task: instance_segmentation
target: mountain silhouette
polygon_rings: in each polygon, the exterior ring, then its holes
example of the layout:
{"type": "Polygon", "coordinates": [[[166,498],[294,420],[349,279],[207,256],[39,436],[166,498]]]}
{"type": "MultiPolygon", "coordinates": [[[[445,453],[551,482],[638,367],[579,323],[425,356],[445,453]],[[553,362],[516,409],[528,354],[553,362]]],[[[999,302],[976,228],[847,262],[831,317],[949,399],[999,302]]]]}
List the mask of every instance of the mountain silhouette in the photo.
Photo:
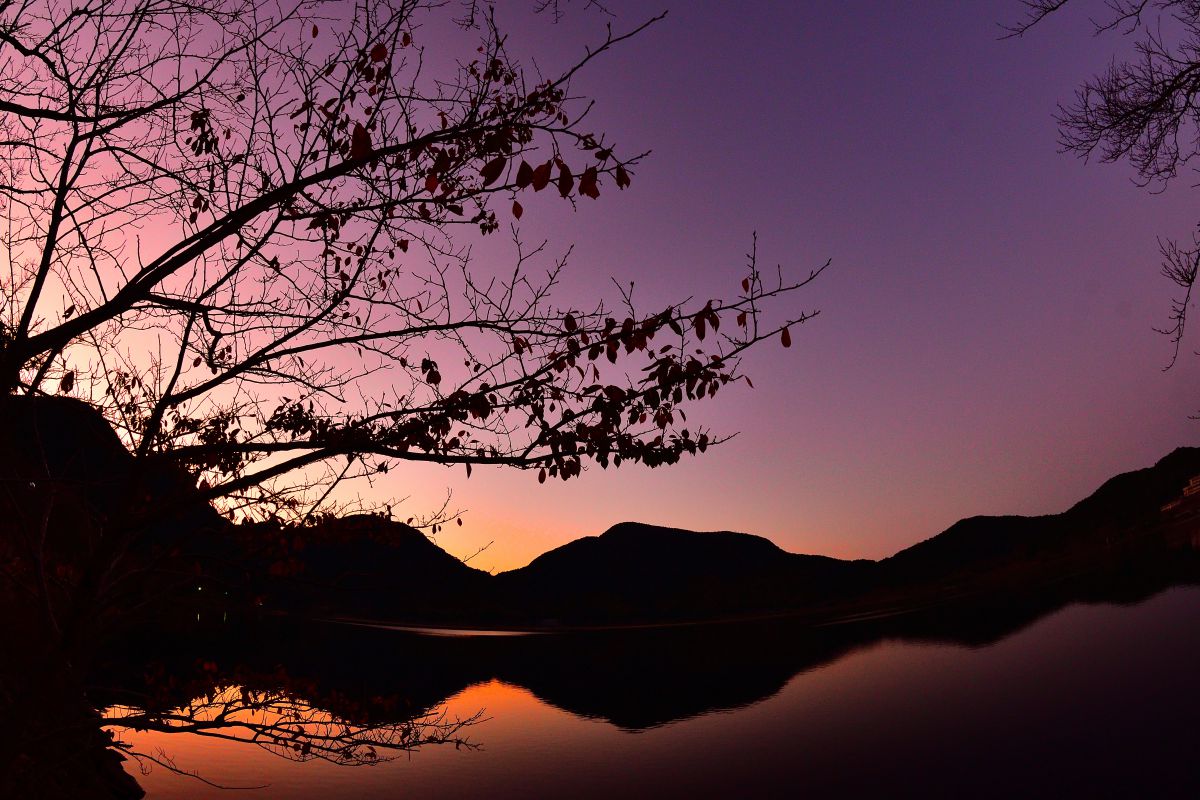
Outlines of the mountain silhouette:
{"type": "Polygon", "coordinates": [[[795,616],[812,624],[895,613],[989,596],[993,602],[1041,602],[1025,596],[1070,576],[1144,568],[1157,571],[1182,547],[1190,549],[1200,497],[1169,512],[1162,511],[1200,471],[1200,448],[1179,448],[1152,467],[1113,477],[1087,498],[1058,515],[980,517],[961,520],[940,534],[877,562],[788,553],[764,537],[727,531],[697,532],[630,522],[619,523],[600,535],[583,537],[543,554],[524,567],[492,576],[462,564],[408,526],[371,516],[327,523],[343,533],[330,541],[306,548],[297,584],[307,584],[320,603],[300,603],[295,592],[283,594],[281,607],[397,624],[557,629],[709,622],[782,615],[795,616]]]}
{"type": "Polygon", "coordinates": [[[848,562],[822,556],[799,555],[786,552],[767,539],[749,534],[724,531],[704,533],[626,522],[614,526],[600,536],[582,538],[543,554],[525,567],[496,576],[506,605],[536,619],[538,615],[576,622],[635,622],[680,620],[767,611],[802,602],[814,602],[836,596],[861,579],[871,562],[848,562]]]}
{"type": "Polygon", "coordinates": [[[0,562],[10,570],[0,582],[0,601],[8,609],[9,627],[0,626],[0,633],[27,640],[37,638],[36,626],[47,624],[42,612],[53,612],[65,641],[99,635],[108,629],[139,625],[156,612],[163,597],[178,594],[191,584],[194,565],[224,556],[228,549],[222,535],[230,524],[197,494],[193,481],[180,470],[153,457],[136,460],[102,416],[88,404],[72,398],[10,395],[0,398],[0,486],[0,562]],[[59,578],[47,586],[41,601],[29,607],[29,598],[38,596],[35,564],[59,578]]]}
{"type": "Polygon", "coordinates": [[[1019,564],[1030,569],[1060,561],[1082,561],[1161,546],[1179,538],[1179,527],[1189,528],[1190,512],[1197,510],[1189,503],[1174,514],[1165,513],[1161,507],[1178,497],[1191,478],[1200,474],[1200,448],[1178,448],[1151,467],[1112,477],[1088,497],[1060,514],[1030,517],[1014,516],[979,516],[961,520],[947,530],[879,562],[885,580],[898,584],[950,578],[956,574],[994,570],[1019,564]]]}
{"type": "Polygon", "coordinates": [[[464,619],[489,599],[490,574],[469,566],[437,546],[424,533],[406,524],[380,516],[362,514],[339,518],[330,517],[288,534],[286,557],[262,545],[271,543],[271,525],[239,526],[236,532],[257,594],[267,595],[276,608],[307,615],[420,620],[425,623],[464,619]]]}
{"type": "MultiPolygon", "coordinates": [[[[89,561],[103,566],[114,551],[127,575],[111,598],[113,619],[134,620],[127,607],[175,608],[179,619],[226,617],[261,607],[272,613],[424,626],[546,628],[654,625],[793,615],[813,624],[951,602],[986,592],[1002,598],[1016,588],[1049,583],[1082,572],[1106,572],[1115,565],[1151,564],[1179,548],[1193,548],[1200,492],[1165,510],[1200,471],[1200,448],[1179,448],[1151,467],[1113,477],[1087,498],[1058,515],[973,517],[880,561],[848,561],[786,552],[764,537],[726,531],[704,533],[626,522],[547,552],[525,567],[493,576],[465,565],[408,525],[380,516],[328,517],[295,529],[273,524],[231,524],[200,500],[186,475],[135,460],[99,414],[82,402],[60,398],[8,397],[0,405],[10,424],[0,429],[0,476],[13,487],[0,509],[9,521],[48,515],[52,554],[83,576],[78,584],[90,593],[89,561]],[[173,602],[158,601],[172,591],[173,602]]],[[[0,542],[0,554],[22,557],[24,527],[10,521],[0,542]]]]}
{"type": "Polygon", "coordinates": [[[1200,474],[1200,448],[1179,448],[1148,468],[1119,475],[1105,482],[1096,492],[1060,514],[1037,516],[979,516],[959,521],[945,531],[881,561],[849,561],[786,552],[762,537],[730,532],[701,533],[623,522],[599,536],[579,539],[540,556],[526,567],[497,575],[502,606],[528,621],[542,624],[599,625],[715,619],[781,613],[808,616],[814,622],[901,611],[907,608],[962,600],[965,595],[992,594],[996,600],[1082,573],[1109,573],[1113,568],[1162,570],[1161,560],[1182,548],[1193,549],[1200,494],[1168,512],[1162,507],[1179,497],[1190,479],[1200,474]]]}
{"type": "MultiPolygon", "coordinates": [[[[729,531],[704,533],[627,522],[552,550],[522,568],[495,576],[470,568],[409,526],[377,515],[320,519],[299,528],[230,523],[201,501],[186,475],[133,459],[109,426],[86,404],[60,398],[0,399],[0,477],[10,488],[0,499],[0,555],[20,565],[33,530],[24,520],[45,519],[46,551],[96,604],[83,606],[115,633],[98,651],[77,642],[67,672],[39,632],[42,617],[15,593],[0,597],[10,612],[0,618],[0,633],[12,644],[0,664],[7,691],[0,708],[15,723],[0,752],[39,760],[29,741],[44,742],[47,764],[66,751],[94,754],[84,766],[107,783],[124,775],[90,722],[64,726],[69,717],[92,718],[100,697],[174,708],[200,686],[242,685],[285,688],[339,713],[370,722],[379,712],[377,699],[404,688],[388,712],[400,720],[480,681],[495,679],[519,685],[561,708],[633,730],[755,702],[774,693],[793,675],[885,638],[931,639],[973,645],[991,642],[1070,602],[1133,602],[1169,586],[1200,581],[1200,493],[1191,492],[1200,473],[1200,448],[1180,448],[1148,468],[1118,476],[1060,515],[973,517],[881,561],[848,561],[786,552],[765,538],[729,531]],[[538,629],[548,635],[517,637],[431,637],[379,629],[389,625],[538,629]],[[126,549],[119,572],[89,574],[110,552],[126,549]],[[339,619],[373,622],[376,627],[338,624],[339,619]],[[92,731],[67,740],[61,730],[92,731]]],[[[70,611],[69,598],[53,596],[55,607],[70,611]]]]}

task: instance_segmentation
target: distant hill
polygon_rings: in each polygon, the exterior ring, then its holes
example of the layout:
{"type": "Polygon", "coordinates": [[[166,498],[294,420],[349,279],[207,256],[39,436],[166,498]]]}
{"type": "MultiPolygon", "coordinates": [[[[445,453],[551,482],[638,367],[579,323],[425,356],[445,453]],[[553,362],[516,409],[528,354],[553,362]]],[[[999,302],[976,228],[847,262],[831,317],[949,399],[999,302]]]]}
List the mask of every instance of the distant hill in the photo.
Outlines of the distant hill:
{"type": "Polygon", "coordinates": [[[404,523],[374,515],[355,515],[342,518],[327,518],[312,526],[289,532],[285,556],[272,549],[256,550],[256,544],[269,539],[263,526],[241,526],[239,538],[253,562],[252,572],[270,607],[309,614],[426,622],[462,619],[487,606],[491,575],[469,566],[435,545],[424,533],[404,523]]]}
{"type": "Polygon", "coordinates": [[[607,623],[690,619],[768,611],[802,602],[818,602],[843,593],[870,569],[871,562],[848,562],[826,557],[788,553],[763,537],[726,531],[702,533],[630,522],[615,525],[600,536],[582,538],[543,554],[526,567],[496,576],[504,602],[528,618],[548,618],[562,621],[607,623]]]}
{"type": "Polygon", "coordinates": [[[0,629],[22,627],[22,635],[37,636],[31,627],[46,625],[43,610],[52,610],[61,629],[70,633],[135,626],[161,606],[162,598],[185,590],[196,562],[221,553],[221,536],[229,524],[198,496],[188,476],[166,464],[135,460],[103,417],[87,403],[67,397],[0,395],[0,573],[0,602],[6,605],[0,629]],[[37,564],[55,577],[42,593],[37,564]],[[27,605],[32,597],[40,597],[32,610],[27,605]]]}
{"type": "Polygon", "coordinates": [[[738,532],[702,533],[624,522],[598,536],[582,538],[542,555],[526,567],[496,576],[501,590],[498,606],[530,622],[590,625],[672,621],[793,612],[817,618],[863,616],[916,604],[944,602],[970,592],[1000,594],[1037,590],[1037,586],[1089,571],[1137,568],[1148,552],[1158,558],[1187,538],[1187,531],[1200,528],[1200,498],[1173,515],[1162,513],[1162,506],[1178,498],[1189,479],[1200,474],[1200,448],[1179,448],[1150,467],[1113,477],[1087,498],[1059,514],[1030,517],[1013,516],[977,517],[961,520],[942,533],[880,561],[848,561],[785,552],[766,539],[738,532]]]}
{"type": "Polygon", "coordinates": [[[183,473],[152,460],[138,464],[103,417],[88,404],[70,397],[0,396],[0,483],[10,488],[0,496],[0,519],[10,528],[16,519],[47,517],[47,528],[71,541],[70,549],[99,546],[87,537],[100,537],[99,527],[114,528],[135,521],[159,544],[183,545],[188,531],[211,531],[227,523],[207,504],[196,500],[194,487],[183,473]]]}
{"type": "Polygon", "coordinates": [[[1200,540],[1200,493],[1170,512],[1162,511],[1200,471],[1200,448],[1179,448],[1149,468],[1116,476],[1064,513],[1035,517],[973,517],[881,561],[849,561],[786,552],[765,538],[727,531],[703,533],[627,522],[547,552],[525,567],[495,576],[472,568],[437,547],[420,531],[384,517],[357,515],[285,531],[274,525],[230,525],[199,499],[187,476],[149,464],[137,464],[102,418],[86,404],[65,398],[0,398],[0,478],[12,489],[1,498],[0,557],[19,568],[29,564],[36,531],[11,520],[49,518],[48,551],[84,591],[94,592],[105,572],[96,564],[121,563],[121,592],[111,592],[111,618],[132,620],[129,608],[164,608],[161,598],[184,591],[182,620],[251,605],[302,616],[354,618],[419,625],[540,627],[652,624],[794,614],[814,622],[872,616],[989,592],[998,597],[1087,572],[1127,568],[1170,556],[1171,547],[1195,548],[1200,540]],[[167,512],[142,512],[157,505],[167,512]]]}
{"type": "Polygon", "coordinates": [[[1165,553],[1169,532],[1196,526],[1189,517],[1164,516],[1160,507],[1178,497],[1190,478],[1200,473],[1200,448],[1180,448],[1151,467],[1115,477],[1069,510],[1056,515],[975,517],[959,521],[944,532],[876,563],[788,553],[764,537],[727,531],[697,532],[626,521],[599,535],[581,538],[541,555],[525,567],[493,576],[466,566],[408,526],[373,516],[331,521],[296,554],[303,568],[294,577],[274,584],[274,597],[283,607],[302,612],[414,624],[551,628],[673,623],[795,614],[815,621],[864,617],[986,593],[1006,597],[1084,572],[1139,563],[1139,552],[1165,553]]]}
{"type": "Polygon", "coordinates": [[[958,572],[994,569],[1000,565],[1049,559],[1086,558],[1106,549],[1131,543],[1163,521],[1161,506],[1178,497],[1191,477],[1200,475],[1200,448],[1179,448],[1148,468],[1119,475],[1106,481],[1096,492],[1060,514],[1033,517],[1011,516],[980,516],[961,520],[940,534],[901,551],[879,563],[890,580],[907,581],[928,580],[958,572]]]}

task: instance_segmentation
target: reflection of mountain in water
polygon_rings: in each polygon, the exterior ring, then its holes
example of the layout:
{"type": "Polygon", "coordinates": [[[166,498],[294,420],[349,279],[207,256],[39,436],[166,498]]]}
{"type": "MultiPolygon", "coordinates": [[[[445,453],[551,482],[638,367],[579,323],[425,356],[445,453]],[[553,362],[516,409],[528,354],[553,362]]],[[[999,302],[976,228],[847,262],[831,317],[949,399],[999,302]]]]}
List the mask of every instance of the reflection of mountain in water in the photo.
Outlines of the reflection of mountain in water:
{"type": "MultiPolygon", "coordinates": [[[[1127,564],[1045,585],[891,615],[817,626],[795,619],[506,637],[433,637],[378,628],[277,619],[264,621],[242,635],[214,638],[186,635],[164,637],[148,631],[95,658],[80,690],[96,708],[118,703],[143,707],[149,718],[231,685],[299,700],[301,705],[331,713],[351,725],[403,733],[404,725],[469,686],[495,678],[525,688],[544,701],[576,715],[603,720],[627,730],[640,730],[717,711],[747,706],[776,694],[795,674],[829,665],[852,651],[888,639],[932,640],[979,647],[999,640],[1073,601],[1134,603],[1166,587],[1200,579],[1200,560],[1187,553],[1134,567],[1127,564]]],[[[41,697],[28,696],[22,706],[52,721],[59,745],[41,750],[54,756],[47,764],[23,764],[35,774],[65,769],[59,756],[66,738],[97,725],[81,702],[66,710],[62,680],[44,684],[41,697]],[[76,713],[76,725],[62,725],[63,713],[76,713]]],[[[85,764],[76,759],[66,766],[99,770],[112,778],[114,762],[85,764]]],[[[11,719],[8,731],[24,730],[11,719]]],[[[112,791],[111,797],[136,796],[112,791]]]]}
{"type": "MultiPolygon", "coordinates": [[[[597,719],[634,731],[759,702],[777,693],[794,675],[828,665],[854,651],[893,638],[979,646],[997,642],[1072,601],[1135,603],[1168,586],[1200,579],[1199,560],[1188,556],[1161,563],[1158,569],[1123,569],[1061,582],[1053,590],[1021,591],[947,609],[932,609],[817,627],[793,620],[503,637],[431,637],[390,630],[328,623],[315,625],[279,619],[259,625],[252,636],[205,639],[147,635],[127,641],[119,649],[97,655],[82,687],[56,676],[41,683],[25,680],[26,688],[42,688],[24,699],[22,707],[44,718],[40,729],[54,731],[40,751],[48,761],[4,765],[38,777],[34,783],[17,783],[25,797],[77,797],[40,781],[44,775],[65,775],[67,782],[56,787],[83,785],[79,770],[92,771],[93,797],[136,797],[131,787],[117,779],[116,761],[64,759],[60,755],[99,723],[81,700],[99,707],[125,703],[144,709],[146,720],[229,686],[248,687],[252,701],[267,695],[337,717],[352,728],[411,738],[413,744],[437,739],[438,730],[405,728],[466,687],[492,679],[523,687],[546,702],[578,716],[597,719]]],[[[5,733],[27,735],[31,728],[10,717],[5,733]]],[[[358,750],[346,763],[370,763],[358,750]]],[[[276,750],[297,758],[286,746],[276,750]]]]}
{"type": "Polygon", "coordinates": [[[174,675],[177,691],[159,695],[162,705],[180,704],[194,697],[208,679],[214,686],[235,683],[266,687],[286,676],[286,686],[303,689],[313,703],[352,715],[371,698],[403,698],[392,708],[427,709],[469,686],[492,678],[524,687],[543,700],[577,715],[604,720],[631,731],[754,703],[775,694],[794,674],[824,666],[855,650],[891,637],[979,646],[993,643],[1072,602],[1135,603],[1171,585],[1200,580],[1200,559],[1181,555],[1148,568],[1116,565],[1109,571],[1068,578],[1055,584],[965,600],[951,607],[930,607],[893,615],[819,626],[788,619],[734,623],[503,637],[433,637],[393,630],[328,623],[313,625],[277,620],[265,627],[271,634],[236,643],[210,643],[197,650],[193,641],[131,643],[94,675],[96,682],[123,690],[95,697],[97,703],[133,702],[148,693],[131,677],[144,675],[146,662],[162,664],[160,674],[174,675]],[[216,664],[220,672],[206,676],[205,667],[216,664]]]}
{"type": "MultiPolygon", "coordinates": [[[[114,797],[134,796],[105,750],[93,709],[120,702],[146,710],[148,720],[230,685],[298,700],[356,726],[403,725],[469,685],[494,678],[521,686],[566,711],[637,730],[756,702],[777,692],[792,677],[889,636],[979,645],[995,641],[1072,601],[1134,602],[1173,584],[1197,581],[1197,496],[1175,503],[1190,478],[1200,472],[1200,449],[1179,449],[1148,469],[1116,477],[1063,515],[971,519],[879,563],[788,554],[763,538],[733,533],[697,533],[627,523],[549,552],[523,569],[493,577],[459,563],[408,526],[371,517],[329,521],[273,552],[270,531],[227,524],[183,497],[174,516],[142,516],[134,541],[152,540],[142,556],[127,560],[120,591],[101,596],[94,561],[115,546],[95,519],[126,512],[113,502],[122,493],[89,483],[86,440],[108,454],[104,475],[120,478],[127,458],[104,429],[82,438],[37,416],[48,407],[34,407],[28,426],[48,458],[1,460],[10,481],[30,491],[10,496],[1,510],[28,512],[46,506],[67,576],[77,569],[97,600],[87,616],[123,638],[76,637],[69,661],[39,626],[36,607],[8,583],[0,582],[0,596],[10,612],[0,623],[8,647],[0,662],[0,790],[19,796],[49,795],[83,775],[114,797]],[[392,630],[311,620],[334,616],[440,625],[534,627],[545,633],[521,637],[428,637],[392,630]],[[162,606],[173,613],[156,615],[149,600],[181,586],[199,590],[162,606]],[[258,597],[285,616],[247,614],[244,599],[258,597]],[[62,752],[86,753],[64,764],[62,752]]],[[[136,497],[187,495],[171,476],[129,475],[136,497]]],[[[0,553],[19,566],[21,530],[11,527],[0,553]]],[[[0,450],[21,451],[24,433],[15,427],[0,437],[0,450]]],[[[48,597],[47,607],[70,610],[72,598],[65,593],[48,597]]],[[[83,632],[84,615],[61,616],[83,632]]]]}

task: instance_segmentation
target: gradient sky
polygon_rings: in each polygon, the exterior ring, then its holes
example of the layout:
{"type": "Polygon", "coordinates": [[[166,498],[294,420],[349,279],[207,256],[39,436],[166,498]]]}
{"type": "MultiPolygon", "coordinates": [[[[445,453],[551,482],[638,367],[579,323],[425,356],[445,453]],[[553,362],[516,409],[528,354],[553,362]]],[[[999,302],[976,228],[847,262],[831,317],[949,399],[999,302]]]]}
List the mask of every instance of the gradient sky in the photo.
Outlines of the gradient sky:
{"type": "MultiPolygon", "coordinates": [[[[733,442],[669,469],[589,470],[581,480],[538,486],[530,473],[478,469],[468,482],[459,471],[398,468],[381,489],[426,506],[449,486],[466,522],[437,536],[439,544],[461,557],[494,540],[471,564],[495,571],[520,566],[547,549],[629,519],[702,530],[731,529],[760,534],[793,551],[875,559],[935,534],[965,515],[1060,512],[1117,472],[1148,466],[1176,446],[1197,444],[1200,365],[1192,355],[1165,373],[1171,343],[1152,329],[1167,323],[1172,287],[1157,274],[1156,236],[1187,236],[1196,221],[1188,180],[1157,196],[1133,185],[1128,166],[1088,164],[1057,152],[1054,106],[1110,58],[1119,39],[1092,37],[1085,4],[1019,40],[1001,41],[999,24],[1021,14],[1018,2],[846,2],[690,2],[674,4],[667,18],[585,73],[574,87],[598,99],[593,118],[628,151],[653,149],[627,192],[608,191],[573,214],[562,201],[528,206],[522,234],[576,249],[561,300],[613,293],[610,277],[635,282],[646,304],[735,292],[752,232],[758,230],[760,262],[802,274],[830,257],[834,267],[796,303],[822,314],[793,333],[794,347],[765,346],[744,365],[758,388],[732,388],[694,413],[721,432],[741,432],[733,442]]],[[[512,51],[552,73],[601,37],[607,18],[576,3],[558,25],[515,2],[501,8],[512,51]]],[[[662,9],[658,5],[605,0],[619,31],[662,9]]]]}

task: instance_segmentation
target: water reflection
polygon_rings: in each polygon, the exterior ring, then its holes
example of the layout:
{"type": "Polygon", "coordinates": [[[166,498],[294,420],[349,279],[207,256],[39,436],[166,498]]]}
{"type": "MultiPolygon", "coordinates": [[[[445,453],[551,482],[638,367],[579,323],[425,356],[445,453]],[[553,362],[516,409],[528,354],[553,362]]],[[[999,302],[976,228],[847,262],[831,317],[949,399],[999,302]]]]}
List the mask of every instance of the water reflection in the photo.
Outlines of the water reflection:
{"type": "MultiPolygon", "coordinates": [[[[148,631],[96,656],[85,669],[47,669],[23,680],[25,729],[12,720],[6,727],[16,758],[5,762],[5,785],[21,796],[75,797],[46,777],[63,774],[62,751],[93,754],[70,762],[75,786],[85,774],[99,787],[91,796],[134,797],[137,791],[118,779],[117,754],[138,754],[143,768],[160,764],[147,777],[130,761],[125,771],[162,796],[196,797],[200,785],[169,790],[161,775],[168,767],[196,773],[206,780],[239,786],[273,784],[262,797],[325,797],[334,785],[434,791],[439,795],[478,796],[468,776],[495,783],[492,795],[521,794],[522,774],[544,773],[547,751],[564,760],[562,791],[584,791],[566,778],[596,772],[598,762],[649,771],[636,782],[699,793],[796,780],[825,789],[856,779],[853,755],[912,780],[917,766],[940,763],[930,748],[947,748],[962,764],[941,764],[938,780],[962,779],[961,765],[985,763],[997,771],[1031,769],[1016,743],[1020,737],[1058,750],[1041,757],[1070,764],[1077,730],[1054,715],[1162,732],[1164,692],[1195,691],[1177,675],[1187,664],[1200,668],[1200,647],[1189,635],[1200,618],[1200,602],[1194,602],[1178,634],[1170,665],[1146,656],[1121,687],[1106,671],[1132,630],[1118,613],[1082,618],[1035,642],[1013,634],[1074,601],[1136,603],[1197,576],[1194,565],[1178,560],[1169,568],[1126,570],[932,608],[814,628],[796,620],[523,637],[437,637],[370,627],[265,620],[238,634],[165,636],[148,631]],[[334,764],[369,765],[432,743],[483,745],[482,753],[435,747],[385,770],[351,770],[333,769],[334,764]],[[972,661],[932,642],[965,645],[987,655],[972,661]],[[1073,644],[1086,655],[1064,666],[1051,661],[1073,644]],[[740,760],[715,774],[721,743],[740,760]],[[1141,717],[1129,717],[1151,687],[1152,703],[1141,717]],[[37,729],[41,750],[14,733],[37,729]],[[1088,692],[1087,670],[1106,679],[1088,692]],[[117,732],[115,743],[103,736],[101,724],[117,732]],[[759,740],[759,750],[747,749],[742,738],[759,740]],[[103,721],[90,708],[110,708],[103,721]],[[803,749],[789,755],[784,740],[803,749]],[[708,776],[696,786],[691,772],[708,776]]],[[[617,787],[611,777],[595,776],[586,795],[617,787]]],[[[1196,738],[1179,737],[1159,745],[1164,753],[1196,738]]],[[[1130,749],[1130,764],[1150,757],[1130,749]]],[[[1158,616],[1137,622],[1148,631],[1158,616]]]]}
{"type": "MultiPolygon", "coordinates": [[[[108,729],[114,733],[113,747],[145,767],[145,761],[213,784],[201,774],[181,766],[166,751],[148,752],[138,748],[134,738],[124,736],[150,731],[174,735],[182,734],[256,746],[276,756],[299,762],[319,759],[343,766],[374,765],[427,745],[452,744],[457,748],[477,746],[467,738],[467,729],[481,718],[479,713],[463,718],[451,716],[443,707],[405,715],[401,721],[357,721],[333,713],[289,692],[271,689],[261,690],[246,686],[222,686],[177,708],[161,711],[119,705],[107,708],[102,716],[108,729]]],[[[396,715],[395,699],[378,698],[372,710],[388,719],[396,715]]]]}
{"type": "MultiPolygon", "coordinates": [[[[1200,663],[1200,643],[1192,633],[1200,623],[1200,589],[1174,589],[1135,606],[1075,606],[987,647],[965,647],[898,639],[876,641],[792,677],[771,697],[727,713],[711,713],[649,728],[626,730],[549,705],[524,687],[496,680],[474,684],[447,699],[452,714],[486,707],[486,720],[471,730],[484,749],[468,753],[438,747],[375,768],[346,770],[321,762],[295,764],[270,757],[258,749],[161,737],[153,741],[228,783],[270,782],[262,798],[306,800],[341,796],[482,797],[898,797],[1191,797],[1200,774],[1194,756],[1200,737],[1194,726],[1200,698],[1193,685],[1200,663]]],[[[155,800],[228,797],[155,771],[143,781],[155,800]]]]}

